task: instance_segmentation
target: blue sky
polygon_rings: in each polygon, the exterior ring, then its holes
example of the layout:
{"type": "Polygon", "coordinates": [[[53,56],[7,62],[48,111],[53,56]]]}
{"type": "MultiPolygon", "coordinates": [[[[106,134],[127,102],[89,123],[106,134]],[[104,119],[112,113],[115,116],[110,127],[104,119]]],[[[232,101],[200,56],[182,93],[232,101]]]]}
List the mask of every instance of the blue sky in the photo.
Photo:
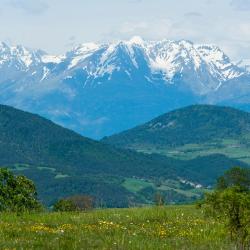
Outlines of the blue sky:
{"type": "Polygon", "coordinates": [[[69,49],[73,46],[80,43],[92,41],[109,41],[123,39],[127,39],[135,35],[141,36],[145,39],[150,39],[155,40],[164,38],[171,39],[187,39],[197,43],[211,43],[219,45],[233,59],[250,58],[250,0],[69,0],[0,0],[0,40],[12,44],[22,44],[32,48],[41,48],[51,53],[62,53],[69,49]]]}

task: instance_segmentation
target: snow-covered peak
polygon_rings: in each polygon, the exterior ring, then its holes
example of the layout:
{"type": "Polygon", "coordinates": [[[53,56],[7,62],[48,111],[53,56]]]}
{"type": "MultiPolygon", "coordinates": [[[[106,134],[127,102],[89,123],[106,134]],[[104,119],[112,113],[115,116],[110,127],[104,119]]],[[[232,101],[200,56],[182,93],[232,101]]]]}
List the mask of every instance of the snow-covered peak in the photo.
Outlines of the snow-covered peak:
{"type": "Polygon", "coordinates": [[[10,48],[9,47],[5,42],[4,42],[0,42],[0,51],[2,51],[10,48]]]}
{"type": "Polygon", "coordinates": [[[33,52],[29,50],[22,46],[19,45],[15,47],[11,47],[11,54],[22,62],[23,62],[26,67],[28,68],[33,62],[34,56],[33,52]]]}
{"type": "Polygon", "coordinates": [[[214,78],[217,78],[219,82],[235,78],[241,76],[244,72],[244,71],[232,63],[229,58],[221,49],[214,45],[196,45],[191,42],[187,40],[181,40],[177,41],[169,40],[161,40],[163,41],[149,42],[148,41],[146,49],[152,69],[157,71],[161,71],[165,73],[167,79],[171,79],[178,73],[187,72],[185,73],[191,72],[199,74],[201,78],[206,74],[214,78]]]}
{"type": "Polygon", "coordinates": [[[20,45],[14,46],[8,46],[6,43],[0,42],[0,65],[16,65],[16,68],[27,71],[28,68],[32,65],[39,64],[41,61],[42,52],[38,50],[32,50],[20,45]]]}
{"type": "Polygon", "coordinates": [[[196,45],[195,47],[197,50],[201,55],[207,62],[212,62],[216,63],[219,62],[230,63],[230,60],[228,56],[226,56],[224,52],[218,47],[214,45],[196,45]]]}
{"type": "Polygon", "coordinates": [[[68,69],[70,69],[74,67],[80,62],[92,55],[102,47],[104,45],[100,45],[95,43],[84,43],[79,45],[72,50],[66,54],[66,58],[67,57],[71,58],[71,62],[69,66],[68,65],[68,69]]]}
{"type": "Polygon", "coordinates": [[[221,76],[222,80],[227,80],[235,78],[240,76],[245,73],[244,70],[240,69],[238,66],[231,62],[230,58],[217,46],[213,45],[196,45],[196,48],[205,62],[209,65],[210,69],[211,72],[215,72],[216,74],[221,76]]]}
{"type": "Polygon", "coordinates": [[[177,43],[181,46],[186,49],[193,49],[194,47],[194,43],[188,40],[180,40],[175,43],[177,43]]]}
{"type": "Polygon", "coordinates": [[[145,42],[140,36],[136,36],[132,37],[129,41],[125,42],[129,45],[137,45],[144,46],[145,42]]]}
{"type": "Polygon", "coordinates": [[[245,70],[250,71],[250,59],[243,59],[237,62],[235,62],[236,65],[241,68],[245,70]]]}
{"type": "Polygon", "coordinates": [[[85,43],[81,44],[74,48],[72,51],[76,52],[74,53],[79,55],[81,54],[85,54],[87,51],[87,53],[89,52],[98,50],[100,47],[101,46],[95,43],[85,43]]]}
{"type": "Polygon", "coordinates": [[[151,43],[147,50],[148,52],[152,68],[156,70],[161,70],[166,73],[167,78],[171,78],[177,73],[181,73],[184,69],[188,67],[193,67],[195,71],[201,66],[202,62],[201,58],[199,54],[195,49],[193,43],[185,40],[176,41],[166,40],[162,40],[162,41],[151,43]]]}

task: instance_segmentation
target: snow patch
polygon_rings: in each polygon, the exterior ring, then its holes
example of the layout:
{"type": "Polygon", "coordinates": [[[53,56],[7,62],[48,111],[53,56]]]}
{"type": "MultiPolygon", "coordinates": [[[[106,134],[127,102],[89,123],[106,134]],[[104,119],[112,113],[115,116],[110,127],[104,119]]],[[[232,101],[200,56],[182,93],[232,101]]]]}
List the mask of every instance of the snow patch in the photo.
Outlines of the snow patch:
{"type": "Polygon", "coordinates": [[[43,67],[43,73],[44,71],[43,76],[40,81],[40,82],[44,80],[45,78],[46,80],[46,78],[50,72],[50,71],[47,67],[43,67]]]}
{"type": "Polygon", "coordinates": [[[41,57],[43,63],[53,63],[58,64],[62,62],[66,57],[64,56],[46,55],[44,55],[43,57],[42,55],[42,59],[41,57]]]}

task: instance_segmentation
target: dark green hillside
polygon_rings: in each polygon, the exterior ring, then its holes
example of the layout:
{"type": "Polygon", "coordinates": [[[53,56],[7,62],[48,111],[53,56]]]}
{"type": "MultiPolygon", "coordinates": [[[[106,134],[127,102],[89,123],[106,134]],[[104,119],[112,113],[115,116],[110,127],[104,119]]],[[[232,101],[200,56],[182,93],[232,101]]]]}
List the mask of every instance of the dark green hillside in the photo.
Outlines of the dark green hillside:
{"type": "Polygon", "coordinates": [[[246,112],[241,111],[231,108],[206,105],[194,105],[196,106],[191,106],[174,111],[161,116],[141,126],[104,139],[103,141],[109,143],[124,147],[133,147],[133,145],[148,144],[164,146],[182,146],[186,144],[194,144],[205,143],[225,138],[236,139],[240,136],[250,135],[250,114],[246,112]]]}
{"type": "MultiPolygon", "coordinates": [[[[0,106],[0,163],[3,165],[12,165],[16,164],[23,165],[33,165],[40,166],[41,169],[46,169],[46,166],[53,166],[53,171],[62,171],[61,175],[96,174],[131,175],[134,174],[139,175],[146,168],[151,175],[156,170],[158,166],[168,166],[165,158],[152,155],[148,156],[127,150],[119,150],[95,141],[83,137],[67,129],[65,129],[39,116],[4,106],[0,106]]],[[[176,174],[173,168],[169,168],[168,172],[171,177],[176,174]]]]}
{"type": "Polygon", "coordinates": [[[205,187],[212,185],[217,177],[222,174],[224,170],[236,165],[247,165],[237,160],[233,160],[221,155],[215,155],[211,158],[202,157],[185,161],[156,154],[143,154],[127,149],[121,149],[85,138],[69,130],[61,127],[41,117],[9,107],[0,105],[0,166],[7,166],[18,174],[23,174],[35,181],[38,188],[39,196],[43,201],[50,205],[59,198],[75,194],[86,194],[94,196],[97,205],[102,206],[124,207],[125,206],[153,202],[155,192],[161,191],[167,198],[168,202],[187,202],[198,198],[203,190],[197,190],[191,185],[184,185],[179,179],[186,180],[195,184],[201,184],[205,187]]]}
{"type": "Polygon", "coordinates": [[[143,125],[116,135],[103,139],[103,142],[125,148],[129,148],[148,153],[156,153],[184,160],[193,159],[202,156],[208,156],[214,154],[222,154],[234,159],[242,161],[250,164],[250,114],[246,112],[232,108],[207,105],[194,105],[171,112],[161,116],[143,125]]]}
{"type": "Polygon", "coordinates": [[[143,177],[154,176],[154,173],[162,172],[164,170],[165,178],[174,178],[177,176],[175,167],[169,165],[167,159],[163,157],[145,155],[126,150],[119,150],[103,144],[83,137],[67,129],[65,129],[41,117],[6,106],[0,105],[0,162],[1,166],[10,166],[16,173],[24,174],[36,181],[39,191],[40,196],[44,200],[49,203],[60,197],[78,193],[89,193],[101,200],[109,206],[123,206],[128,203],[128,199],[131,195],[133,201],[136,197],[121,185],[125,177],[130,177],[134,176],[143,177]],[[115,176],[115,178],[108,177],[115,176]]]}

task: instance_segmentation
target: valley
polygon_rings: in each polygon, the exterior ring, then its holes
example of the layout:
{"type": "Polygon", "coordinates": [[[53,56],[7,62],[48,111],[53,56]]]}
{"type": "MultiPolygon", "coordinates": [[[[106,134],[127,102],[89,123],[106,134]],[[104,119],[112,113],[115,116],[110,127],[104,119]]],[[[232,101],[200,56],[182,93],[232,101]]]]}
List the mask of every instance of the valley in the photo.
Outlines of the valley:
{"type": "Polygon", "coordinates": [[[193,106],[171,112],[144,125],[99,141],[89,139],[62,127],[42,117],[6,106],[0,105],[0,163],[2,167],[7,167],[18,175],[24,175],[33,180],[37,187],[39,198],[48,207],[52,206],[56,200],[75,194],[81,194],[90,195],[95,198],[95,207],[122,207],[146,205],[153,204],[157,194],[161,194],[168,204],[181,204],[193,202],[201,198],[204,192],[212,189],[216,179],[227,170],[235,166],[248,167],[248,138],[245,136],[250,127],[249,113],[239,111],[235,109],[212,106],[193,106]],[[222,122],[227,115],[232,124],[222,122]],[[217,135],[216,143],[209,139],[215,134],[217,135]],[[187,119],[192,117],[192,121],[188,126],[187,119]],[[164,124],[169,124],[169,118],[172,125],[168,128],[164,124]]]}

